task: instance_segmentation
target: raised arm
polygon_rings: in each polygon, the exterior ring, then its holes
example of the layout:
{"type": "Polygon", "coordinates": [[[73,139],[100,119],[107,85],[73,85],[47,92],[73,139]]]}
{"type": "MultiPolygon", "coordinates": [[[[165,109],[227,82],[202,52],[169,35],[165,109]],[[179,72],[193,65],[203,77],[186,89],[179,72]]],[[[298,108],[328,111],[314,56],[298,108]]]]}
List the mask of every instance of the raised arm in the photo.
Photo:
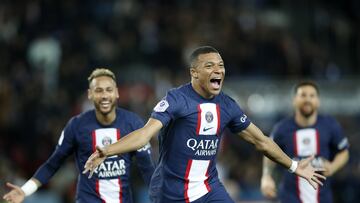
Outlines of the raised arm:
{"type": "Polygon", "coordinates": [[[143,128],[141,128],[130,133],[116,142],[103,148],[96,147],[97,150],[90,156],[86,163],[84,167],[84,174],[90,171],[89,177],[91,177],[96,167],[104,161],[106,157],[118,154],[121,154],[133,151],[139,149],[148,143],[152,137],[156,135],[160,131],[163,126],[161,122],[156,119],[150,118],[143,128]]]}
{"type": "Polygon", "coordinates": [[[318,186],[318,184],[322,185],[322,182],[318,179],[325,179],[325,177],[316,172],[323,171],[323,169],[316,169],[311,166],[310,161],[315,158],[312,156],[306,159],[301,160],[299,163],[293,160],[285,154],[275,142],[268,137],[264,135],[260,129],[252,123],[246,128],[246,129],[238,133],[242,138],[251,143],[255,145],[256,149],[260,151],[267,157],[277,163],[278,163],[286,168],[291,172],[294,172],[295,174],[304,178],[316,189],[318,186]]]}
{"type": "Polygon", "coordinates": [[[154,135],[158,134],[158,133],[162,127],[162,123],[156,119],[150,118],[143,128],[141,128],[130,133],[129,134],[118,141],[104,148],[103,149],[104,154],[102,155],[109,156],[115,155],[117,154],[121,154],[137,150],[141,148],[147,144],[154,135]]]}

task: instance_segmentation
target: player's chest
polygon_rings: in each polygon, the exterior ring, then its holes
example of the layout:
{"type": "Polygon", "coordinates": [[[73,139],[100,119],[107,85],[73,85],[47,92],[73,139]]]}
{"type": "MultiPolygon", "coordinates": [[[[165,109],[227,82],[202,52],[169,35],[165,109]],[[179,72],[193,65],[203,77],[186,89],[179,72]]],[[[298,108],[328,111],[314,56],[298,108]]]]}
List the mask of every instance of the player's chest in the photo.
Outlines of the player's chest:
{"type": "Polygon", "coordinates": [[[229,121],[226,111],[221,104],[215,103],[193,103],[187,108],[185,108],[179,118],[179,122],[185,125],[193,131],[195,135],[220,135],[223,130],[229,121]]]}
{"type": "Polygon", "coordinates": [[[96,146],[103,147],[104,147],[113,143],[114,143],[125,135],[129,133],[127,129],[125,128],[105,128],[97,127],[95,128],[84,128],[79,130],[79,132],[76,137],[77,148],[78,148],[80,152],[85,153],[93,152],[95,150],[96,146]]]}
{"type": "Polygon", "coordinates": [[[320,151],[326,149],[329,145],[331,136],[329,131],[326,129],[320,127],[313,127],[315,128],[294,129],[289,132],[284,140],[284,145],[287,146],[288,150],[289,150],[293,151],[294,155],[299,156],[309,156],[313,154],[320,154],[320,151]],[[288,144],[291,143],[293,144],[288,144]]]}

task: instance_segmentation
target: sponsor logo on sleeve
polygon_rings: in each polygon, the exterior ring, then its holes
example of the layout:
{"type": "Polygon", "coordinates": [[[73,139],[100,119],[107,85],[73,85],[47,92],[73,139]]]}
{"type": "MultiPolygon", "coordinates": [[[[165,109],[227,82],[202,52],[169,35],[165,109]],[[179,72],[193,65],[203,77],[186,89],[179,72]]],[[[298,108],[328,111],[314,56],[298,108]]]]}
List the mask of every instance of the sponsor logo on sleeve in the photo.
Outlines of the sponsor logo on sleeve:
{"type": "Polygon", "coordinates": [[[137,150],[138,152],[147,151],[148,153],[152,153],[150,151],[151,146],[150,143],[147,143],[146,145],[141,148],[137,150]]]}
{"type": "Polygon", "coordinates": [[[168,107],[169,107],[169,103],[165,100],[161,100],[154,108],[153,110],[156,112],[165,112],[168,107]]]}
{"type": "Polygon", "coordinates": [[[244,123],[246,122],[247,118],[248,117],[244,114],[240,119],[241,122],[244,123]]]}

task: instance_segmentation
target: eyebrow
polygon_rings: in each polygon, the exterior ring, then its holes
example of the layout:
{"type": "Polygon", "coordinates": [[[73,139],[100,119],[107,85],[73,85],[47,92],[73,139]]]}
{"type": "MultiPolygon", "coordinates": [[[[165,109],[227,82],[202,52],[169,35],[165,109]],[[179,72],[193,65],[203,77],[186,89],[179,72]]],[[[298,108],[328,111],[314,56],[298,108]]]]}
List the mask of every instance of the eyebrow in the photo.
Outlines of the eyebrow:
{"type": "Polygon", "coordinates": [[[206,61],[205,64],[225,64],[223,63],[225,62],[221,61],[217,63],[216,63],[212,61],[206,61]]]}

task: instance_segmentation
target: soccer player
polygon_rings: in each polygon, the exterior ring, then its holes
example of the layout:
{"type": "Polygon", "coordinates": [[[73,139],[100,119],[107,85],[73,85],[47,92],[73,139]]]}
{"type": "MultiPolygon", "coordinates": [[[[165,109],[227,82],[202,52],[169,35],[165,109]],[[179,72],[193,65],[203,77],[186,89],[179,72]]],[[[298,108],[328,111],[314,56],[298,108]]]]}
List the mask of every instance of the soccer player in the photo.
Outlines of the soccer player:
{"type": "Polygon", "coordinates": [[[152,177],[150,185],[150,194],[152,201],[157,203],[182,202],[233,202],[219,180],[216,168],[216,158],[222,133],[226,127],[247,141],[255,145],[257,149],[263,152],[269,157],[295,173],[307,179],[315,188],[322,184],[319,178],[324,178],[309,164],[311,158],[299,162],[291,160],[271,139],[266,136],[250,121],[233,99],[228,96],[221,91],[225,75],[224,63],[218,51],[214,47],[204,46],[196,49],[190,57],[190,68],[191,82],[171,90],[167,94],[154,108],[151,117],[142,129],[137,130],[115,143],[104,147],[97,147],[97,151],[90,156],[86,164],[83,173],[92,172],[106,157],[127,152],[142,146],[160,131],[159,137],[160,153],[159,162],[152,177]]]}
{"type": "MultiPolygon", "coordinates": [[[[117,107],[118,92],[117,88],[115,75],[108,69],[100,68],[94,70],[88,78],[89,83],[88,98],[93,102],[95,109],[87,111],[70,119],[62,132],[56,148],[52,155],[21,188],[8,182],[7,184],[12,190],[3,196],[4,199],[11,202],[22,202],[25,196],[30,195],[36,191],[38,187],[48,182],[49,180],[64,162],[65,158],[74,153],[77,169],[82,170],[88,157],[96,150],[95,146],[99,146],[104,147],[115,142],[135,130],[141,128],[144,124],[141,118],[134,113],[128,111],[117,107]]],[[[121,155],[110,156],[101,164],[95,170],[95,176],[89,180],[86,175],[80,174],[78,178],[76,202],[81,203],[96,202],[103,203],[107,202],[116,203],[132,203],[132,197],[129,183],[130,169],[132,157],[136,157],[138,166],[142,174],[146,184],[149,184],[151,176],[154,170],[154,165],[151,156],[151,148],[149,142],[144,142],[141,146],[121,155]]]]}
{"type": "MultiPolygon", "coordinates": [[[[300,82],[295,87],[295,94],[293,100],[293,104],[295,112],[294,116],[280,121],[274,128],[271,134],[271,138],[277,143],[284,152],[294,159],[300,160],[315,154],[315,159],[310,163],[315,167],[321,167],[326,169],[323,173],[327,178],[334,174],[346,164],[349,158],[348,146],[349,147],[347,138],[343,134],[340,126],[335,119],[327,115],[318,115],[318,108],[320,104],[318,86],[312,82],[300,82]]],[[[324,182],[324,186],[315,190],[304,180],[289,173],[284,173],[282,182],[279,193],[279,198],[281,202],[290,202],[295,203],[299,202],[314,203],[332,203],[332,196],[329,179],[324,182]]],[[[274,163],[268,159],[264,157],[263,166],[263,173],[261,181],[261,191],[266,197],[273,198],[277,197],[276,185],[272,175],[274,168],[274,163]]]]}

